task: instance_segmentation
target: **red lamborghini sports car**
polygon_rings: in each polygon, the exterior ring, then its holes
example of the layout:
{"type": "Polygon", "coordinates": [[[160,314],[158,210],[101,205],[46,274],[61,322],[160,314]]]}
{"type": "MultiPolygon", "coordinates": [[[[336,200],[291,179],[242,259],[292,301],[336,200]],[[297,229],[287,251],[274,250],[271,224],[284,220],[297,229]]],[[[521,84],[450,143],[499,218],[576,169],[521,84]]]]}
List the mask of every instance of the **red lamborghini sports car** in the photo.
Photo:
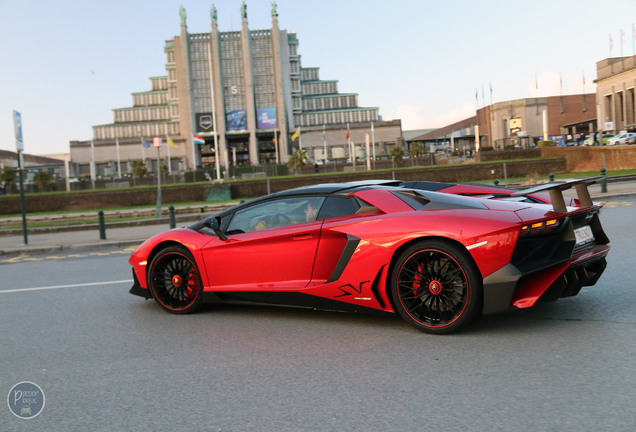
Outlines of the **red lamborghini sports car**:
{"type": "Polygon", "coordinates": [[[427,190],[396,181],[374,181],[317,185],[279,192],[247,202],[209,217],[187,228],[178,228],[156,235],[143,243],[130,257],[134,278],[131,294],[154,299],[162,308],[173,313],[187,313],[196,310],[203,302],[276,304],[330,310],[374,310],[398,313],[413,326],[425,332],[437,334],[455,332],[480,316],[514,308],[528,308],[540,302],[576,295],[583,286],[594,285],[604,271],[610,246],[599,219],[600,205],[593,203],[586,189],[594,179],[546,185],[523,192],[511,192],[502,197],[490,195],[487,191],[479,198],[427,190]],[[574,186],[579,196],[574,207],[566,204],[561,191],[574,186]],[[547,204],[527,197],[535,193],[549,193],[547,204]]]}

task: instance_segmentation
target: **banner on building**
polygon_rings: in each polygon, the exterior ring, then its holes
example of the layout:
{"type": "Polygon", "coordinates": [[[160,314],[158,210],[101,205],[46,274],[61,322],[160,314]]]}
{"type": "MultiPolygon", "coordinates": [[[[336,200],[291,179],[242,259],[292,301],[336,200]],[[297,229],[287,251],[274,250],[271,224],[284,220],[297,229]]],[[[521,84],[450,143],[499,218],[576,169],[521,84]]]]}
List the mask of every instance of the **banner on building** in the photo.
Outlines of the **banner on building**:
{"type": "Polygon", "coordinates": [[[196,133],[214,132],[214,126],[212,113],[196,113],[195,117],[196,123],[196,133]]]}
{"type": "Polygon", "coordinates": [[[246,110],[227,110],[226,113],[226,125],[228,131],[242,131],[247,130],[247,125],[246,110]]]}
{"type": "Polygon", "coordinates": [[[258,108],[257,111],[257,129],[274,129],[278,127],[277,122],[277,113],[276,108],[258,108]]]}

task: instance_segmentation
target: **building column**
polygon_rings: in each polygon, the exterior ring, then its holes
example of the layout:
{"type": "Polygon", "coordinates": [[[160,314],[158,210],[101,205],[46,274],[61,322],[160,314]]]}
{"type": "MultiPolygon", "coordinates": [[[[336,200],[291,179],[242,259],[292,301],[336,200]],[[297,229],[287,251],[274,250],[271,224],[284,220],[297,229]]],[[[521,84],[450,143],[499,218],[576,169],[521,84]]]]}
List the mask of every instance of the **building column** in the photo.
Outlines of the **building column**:
{"type": "Polygon", "coordinates": [[[256,127],[254,91],[252,71],[251,50],[251,38],[248,26],[247,15],[245,11],[242,20],[242,28],[241,33],[243,57],[244,88],[245,94],[246,117],[249,134],[249,150],[250,162],[254,165],[259,165],[259,159],[258,145],[256,137],[256,127]]]}
{"type": "Polygon", "coordinates": [[[210,60],[212,67],[212,74],[211,78],[212,82],[214,99],[212,101],[215,111],[216,122],[215,126],[215,132],[218,140],[219,154],[215,156],[220,159],[220,164],[226,168],[226,173],[229,173],[229,159],[227,146],[225,116],[224,91],[221,79],[221,65],[220,44],[216,17],[213,15],[212,24],[212,28],[210,42],[210,60]]]}
{"type": "Polygon", "coordinates": [[[181,28],[178,45],[179,53],[175,52],[175,58],[180,60],[176,66],[179,70],[177,72],[181,77],[181,79],[177,78],[178,82],[182,82],[184,87],[179,93],[179,110],[182,115],[180,118],[180,132],[185,140],[185,158],[186,166],[192,170],[196,170],[198,155],[193,140],[194,120],[192,110],[191,78],[189,52],[189,43],[187,30],[185,9],[182,6],[180,10],[181,28]]]}
{"type": "Polygon", "coordinates": [[[286,119],[286,114],[283,84],[281,56],[280,31],[279,31],[277,14],[273,12],[272,17],[272,43],[273,63],[275,79],[276,99],[277,121],[279,136],[277,140],[277,146],[276,150],[279,156],[281,162],[286,163],[288,159],[287,150],[288,131],[286,119]]]}

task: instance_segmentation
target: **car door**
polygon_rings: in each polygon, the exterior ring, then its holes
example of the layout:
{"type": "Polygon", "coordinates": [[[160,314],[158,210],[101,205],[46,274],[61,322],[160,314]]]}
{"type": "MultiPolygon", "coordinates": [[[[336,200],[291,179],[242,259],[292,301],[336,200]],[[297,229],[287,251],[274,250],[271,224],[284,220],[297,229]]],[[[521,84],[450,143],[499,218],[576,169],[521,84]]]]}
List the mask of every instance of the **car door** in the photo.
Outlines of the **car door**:
{"type": "Polygon", "coordinates": [[[238,210],[232,216],[224,230],[227,236],[227,240],[214,242],[202,250],[210,287],[215,290],[240,291],[275,291],[299,289],[304,288],[310,281],[319,240],[322,221],[316,220],[316,211],[310,211],[320,207],[324,197],[289,197],[271,200],[238,210]]]}

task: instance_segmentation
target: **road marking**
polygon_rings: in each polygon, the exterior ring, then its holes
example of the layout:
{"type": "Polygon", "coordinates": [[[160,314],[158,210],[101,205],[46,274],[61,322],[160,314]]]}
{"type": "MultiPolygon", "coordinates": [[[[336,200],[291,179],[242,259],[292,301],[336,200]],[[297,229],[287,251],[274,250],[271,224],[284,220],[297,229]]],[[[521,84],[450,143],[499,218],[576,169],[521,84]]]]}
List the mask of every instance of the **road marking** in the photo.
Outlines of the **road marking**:
{"type": "Polygon", "coordinates": [[[27,255],[21,255],[5,259],[0,259],[0,264],[5,263],[10,263],[33,262],[49,260],[62,260],[70,258],[84,258],[94,256],[106,256],[119,254],[123,254],[127,255],[132,253],[136,249],[136,245],[125,249],[106,252],[89,252],[80,254],[76,253],[65,255],[51,255],[40,257],[35,257],[27,255]]]}
{"type": "Polygon", "coordinates": [[[23,292],[58,289],[82,287],[98,286],[103,285],[118,284],[131,283],[133,282],[132,278],[127,280],[125,280],[102,282],[97,282],[77,284],[52,286],[44,287],[26,288],[7,290],[0,290],[0,294],[23,292]]]}
{"type": "Polygon", "coordinates": [[[605,202],[605,207],[607,208],[626,207],[634,205],[634,203],[630,201],[607,201],[609,202],[605,202]]]}

